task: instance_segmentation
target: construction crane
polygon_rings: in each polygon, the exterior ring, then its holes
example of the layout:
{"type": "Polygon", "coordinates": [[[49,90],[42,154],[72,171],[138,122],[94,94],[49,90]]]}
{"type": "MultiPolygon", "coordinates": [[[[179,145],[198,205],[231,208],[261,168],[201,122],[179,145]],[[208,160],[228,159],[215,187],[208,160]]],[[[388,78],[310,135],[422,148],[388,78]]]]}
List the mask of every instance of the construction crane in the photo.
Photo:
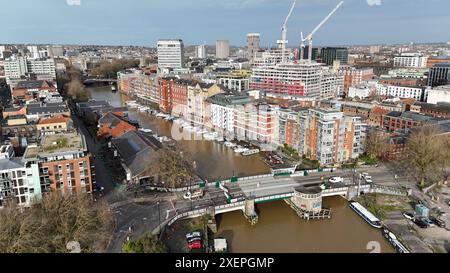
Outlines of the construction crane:
{"type": "MultiPolygon", "coordinates": [[[[309,42],[308,54],[308,58],[309,62],[311,62],[312,56],[312,45],[313,35],[324,25],[337,10],[341,7],[344,2],[345,1],[341,1],[314,29],[309,35],[304,38],[303,35],[303,33],[301,33],[301,56],[304,52],[304,48],[305,46],[304,42],[307,41],[309,42]]],[[[302,55],[301,58],[303,58],[302,55]]]]}
{"type": "Polygon", "coordinates": [[[286,62],[285,58],[286,44],[288,43],[287,38],[287,24],[290,17],[293,11],[296,4],[297,0],[294,0],[294,1],[288,14],[281,28],[282,34],[281,40],[278,40],[277,43],[281,49],[282,53],[282,63],[286,62]]]}

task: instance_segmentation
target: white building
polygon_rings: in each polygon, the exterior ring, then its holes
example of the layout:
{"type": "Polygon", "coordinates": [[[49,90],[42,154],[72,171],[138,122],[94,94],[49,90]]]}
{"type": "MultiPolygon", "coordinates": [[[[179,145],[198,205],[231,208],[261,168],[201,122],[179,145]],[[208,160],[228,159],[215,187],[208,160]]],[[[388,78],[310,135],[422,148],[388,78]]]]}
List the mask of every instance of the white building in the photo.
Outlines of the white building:
{"type": "Polygon", "coordinates": [[[27,51],[28,49],[30,58],[34,58],[35,59],[40,58],[39,54],[39,50],[37,46],[27,46],[27,51]]]}
{"type": "Polygon", "coordinates": [[[6,47],[2,45],[0,45],[0,59],[1,59],[5,58],[3,57],[3,53],[6,49],[6,47]]]}
{"type": "Polygon", "coordinates": [[[184,45],[182,39],[164,39],[158,41],[157,45],[158,65],[159,68],[171,68],[173,69],[178,68],[182,68],[184,65],[184,45]]]}
{"type": "Polygon", "coordinates": [[[37,164],[31,164],[27,165],[22,162],[22,158],[13,157],[11,158],[6,158],[0,159],[0,209],[4,206],[7,201],[15,201],[18,205],[27,207],[31,205],[33,201],[41,198],[41,187],[39,175],[39,168],[37,164]]]}
{"type": "Polygon", "coordinates": [[[450,103],[450,85],[444,85],[446,86],[441,86],[433,88],[428,88],[426,91],[427,95],[427,99],[426,102],[432,104],[436,104],[439,102],[443,102],[450,103]]]}
{"type": "Polygon", "coordinates": [[[428,57],[426,57],[419,53],[404,53],[394,58],[394,66],[397,67],[407,67],[420,68],[424,68],[428,65],[427,64],[428,57]]]}
{"type": "Polygon", "coordinates": [[[378,85],[377,90],[377,94],[383,96],[389,96],[397,98],[412,98],[418,101],[426,101],[426,93],[424,89],[420,87],[413,87],[401,86],[387,85],[389,86],[383,85],[378,85]]]}
{"type": "Polygon", "coordinates": [[[56,79],[56,68],[54,59],[28,59],[25,57],[17,57],[13,58],[10,58],[4,61],[5,76],[9,85],[13,79],[18,79],[25,76],[29,74],[34,74],[37,76],[44,76],[50,79],[56,79]]]}
{"type": "Polygon", "coordinates": [[[207,58],[206,57],[206,50],[205,45],[200,45],[196,46],[196,58],[201,59],[207,58]]]}
{"type": "Polygon", "coordinates": [[[230,55],[230,49],[228,40],[217,40],[216,43],[216,58],[221,59],[228,58],[230,55]]]}
{"type": "Polygon", "coordinates": [[[358,86],[353,86],[349,88],[348,95],[349,98],[353,98],[357,97],[361,99],[363,99],[369,97],[372,93],[373,89],[368,86],[364,85],[356,85],[358,86]]]}

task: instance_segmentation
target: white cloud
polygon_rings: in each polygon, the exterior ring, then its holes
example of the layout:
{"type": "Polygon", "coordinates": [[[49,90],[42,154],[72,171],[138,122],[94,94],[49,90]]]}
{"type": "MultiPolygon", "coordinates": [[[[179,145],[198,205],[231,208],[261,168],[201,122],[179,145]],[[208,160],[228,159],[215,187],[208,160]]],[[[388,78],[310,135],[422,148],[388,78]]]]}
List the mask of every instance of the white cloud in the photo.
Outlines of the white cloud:
{"type": "Polygon", "coordinates": [[[382,4],[382,0],[366,0],[368,5],[373,6],[380,6],[382,4]]]}
{"type": "Polygon", "coordinates": [[[80,6],[81,4],[81,0],[66,0],[67,5],[72,6],[80,6]]]}

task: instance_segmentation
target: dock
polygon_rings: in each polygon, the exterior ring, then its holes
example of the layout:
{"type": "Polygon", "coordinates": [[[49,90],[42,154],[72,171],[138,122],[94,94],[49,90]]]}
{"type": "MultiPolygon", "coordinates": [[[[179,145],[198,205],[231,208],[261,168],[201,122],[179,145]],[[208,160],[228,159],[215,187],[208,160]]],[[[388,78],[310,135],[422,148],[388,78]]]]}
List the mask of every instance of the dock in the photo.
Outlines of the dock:
{"type": "Polygon", "coordinates": [[[332,210],[330,209],[322,209],[320,212],[316,213],[304,210],[298,207],[289,199],[285,199],[284,201],[296,212],[301,219],[311,220],[309,219],[316,220],[331,219],[332,214],[332,210]]]}

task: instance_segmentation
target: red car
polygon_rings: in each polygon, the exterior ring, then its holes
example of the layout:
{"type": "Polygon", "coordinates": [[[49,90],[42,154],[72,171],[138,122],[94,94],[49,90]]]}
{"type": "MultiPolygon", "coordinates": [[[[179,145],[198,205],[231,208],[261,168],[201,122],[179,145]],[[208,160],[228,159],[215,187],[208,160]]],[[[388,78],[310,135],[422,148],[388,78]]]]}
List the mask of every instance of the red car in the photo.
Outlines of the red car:
{"type": "Polygon", "coordinates": [[[194,241],[188,244],[189,249],[199,249],[203,246],[201,246],[201,241],[199,240],[195,241],[194,241]]]}

